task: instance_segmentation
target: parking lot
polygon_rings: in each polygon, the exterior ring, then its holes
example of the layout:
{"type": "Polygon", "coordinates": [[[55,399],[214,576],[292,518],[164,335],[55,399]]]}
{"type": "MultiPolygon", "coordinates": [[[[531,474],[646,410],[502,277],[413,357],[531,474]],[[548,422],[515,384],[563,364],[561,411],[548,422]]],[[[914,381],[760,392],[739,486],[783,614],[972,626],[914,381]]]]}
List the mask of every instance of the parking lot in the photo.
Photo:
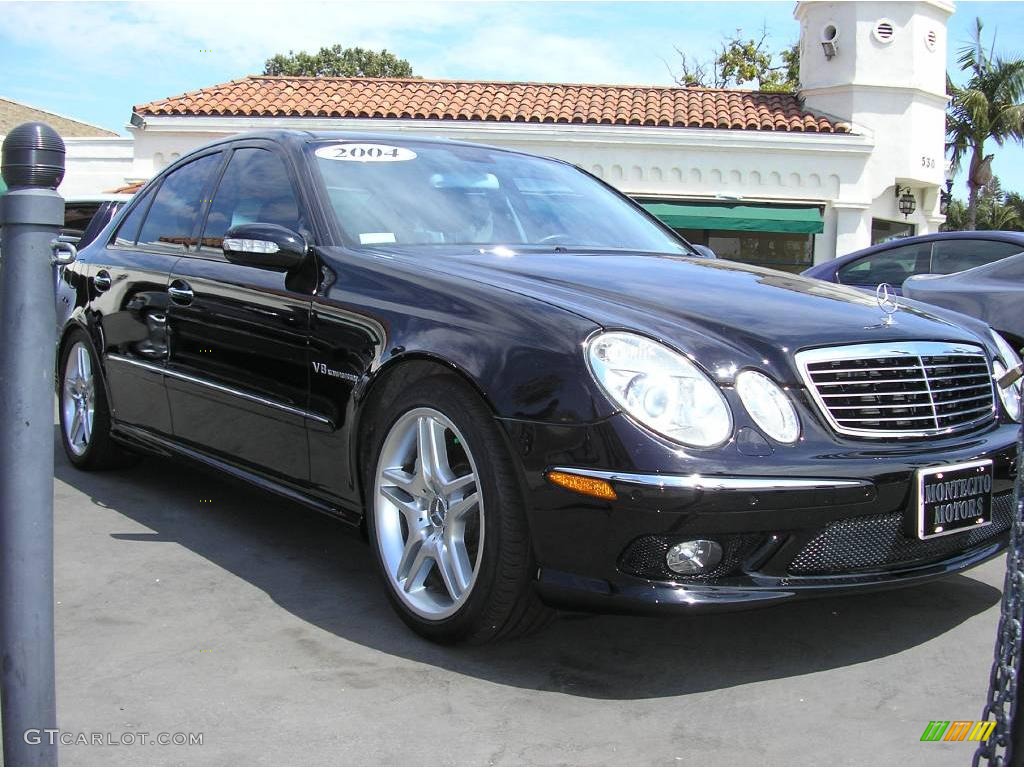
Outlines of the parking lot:
{"type": "Polygon", "coordinates": [[[566,615],[538,636],[488,647],[435,647],[414,636],[394,615],[374,574],[368,546],[332,521],[305,509],[168,460],[147,459],[132,469],[100,474],[75,472],[58,449],[55,485],[58,696],[60,729],[71,734],[121,734],[202,733],[202,746],[79,744],[60,748],[63,764],[664,764],[968,764],[972,745],[919,742],[928,720],[979,719],[987,683],[1003,567],[1001,559],[946,581],[903,591],[802,603],[760,612],[668,618],[566,615]]]}

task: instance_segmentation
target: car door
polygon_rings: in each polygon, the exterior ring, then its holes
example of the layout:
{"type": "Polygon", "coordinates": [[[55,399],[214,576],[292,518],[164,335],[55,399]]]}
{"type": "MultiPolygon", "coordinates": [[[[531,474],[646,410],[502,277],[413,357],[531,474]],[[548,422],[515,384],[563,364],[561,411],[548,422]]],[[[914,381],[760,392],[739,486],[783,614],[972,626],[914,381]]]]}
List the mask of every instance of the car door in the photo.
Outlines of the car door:
{"type": "Polygon", "coordinates": [[[901,294],[901,286],[907,278],[917,274],[927,273],[930,268],[932,242],[928,241],[887,248],[847,263],[837,270],[837,281],[843,284],[873,291],[881,283],[887,283],[892,286],[897,294],[901,294]]]}
{"type": "Polygon", "coordinates": [[[202,203],[223,157],[223,152],[211,152],[171,170],[162,180],[134,201],[109,242],[102,248],[90,248],[88,280],[90,307],[102,340],[103,361],[113,416],[119,424],[167,435],[173,434],[163,377],[167,356],[167,285],[173,264],[185,253],[186,245],[198,225],[202,203]]]}
{"type": "Polygon", "coordinates": [[[198,248],[177,262],[170,277],[168,319],[170,350],[167,372],[167,388],[176,440],[232,465],[272,476],[282,482],[301,485],[308,481],[309,466],[305,419],[309,383],[308,344],[311,299],[317,271],[311,257],[304,266],[289,272],[228,262],[221,247],[228,228],[244,223],[270,223],[308,234],[307,218],[287,158],[270,142],[250,142],[235,144],[212,198],[198,248]]]}

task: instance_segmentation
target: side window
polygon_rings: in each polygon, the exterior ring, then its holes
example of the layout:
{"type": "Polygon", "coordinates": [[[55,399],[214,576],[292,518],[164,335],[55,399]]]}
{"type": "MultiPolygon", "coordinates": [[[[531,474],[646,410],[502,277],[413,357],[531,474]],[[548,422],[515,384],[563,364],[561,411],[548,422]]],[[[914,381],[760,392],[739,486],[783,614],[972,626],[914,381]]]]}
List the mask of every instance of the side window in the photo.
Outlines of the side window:
{"type": "Polygon", "coordinates": [[[135,204],[119,226],[113,240],[113,245],[117,247],[130,247],[135,244],[140,226],[145,216],[154,195],[155,186],[145,193],[135,204]]]}
{"type": "Polygon", "coordinates": [[[932,243],[927,242],[888,249],[882,252],[870,255],[854,261],[839,269],[837,274],[840,283],[850,285],[874,287],[883,282],[899,287],[911,275],[928,272],[932,243]]]}
{"type": "Polygon", "coordinates": [[[948,274],[987,264],[1020,252],[1024,251],[1024,246],[1010,243],[987,240],[949,240],[936,242],[932,266],[932,271],[937,274],[948,274]]]}
{"type": "Polygon", "coordinates": [[[211,177],[222,159],[220,152],[196,160],[176,169],[164,178],[138,236],[139,245],[158,246],[166,250],[181,252],[190,244],[198,215],[201,210],[211,177]]]}
{"type": "Polygon", "coordinates": [[[306,227],[299,203],[282,158],[273,151],[257,148],[242,148],[234,151],[214,196],[201,240],[202,250],[220,250],[224,235],[230,228],[241,224],[257,222],[275,224],[298,232],[306,227]]]}

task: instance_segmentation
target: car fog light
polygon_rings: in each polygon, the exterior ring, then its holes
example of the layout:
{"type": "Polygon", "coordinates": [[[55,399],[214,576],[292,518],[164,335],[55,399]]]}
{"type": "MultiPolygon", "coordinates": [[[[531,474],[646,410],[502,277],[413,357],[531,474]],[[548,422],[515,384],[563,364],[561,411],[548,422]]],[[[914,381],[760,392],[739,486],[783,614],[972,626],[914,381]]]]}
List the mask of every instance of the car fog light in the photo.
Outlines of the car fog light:
{"type": "Polygon", "coordinates": [[[681,542],[670,548],[666,555],[666,566],[675,573],[686,575],[698,574],[715,567],[722,559],[722,548],[717,541],[700,539],[681,542]]]}

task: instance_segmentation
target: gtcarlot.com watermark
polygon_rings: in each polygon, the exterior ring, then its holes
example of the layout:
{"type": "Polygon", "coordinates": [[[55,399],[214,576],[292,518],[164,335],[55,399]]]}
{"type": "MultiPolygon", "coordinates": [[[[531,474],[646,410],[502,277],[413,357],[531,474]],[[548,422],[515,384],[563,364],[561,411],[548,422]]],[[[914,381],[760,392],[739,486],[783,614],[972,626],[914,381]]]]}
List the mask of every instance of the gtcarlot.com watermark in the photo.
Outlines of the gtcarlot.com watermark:
{"type": "Polygon", "coordinates": [[[56,729],[30,729],[25,731],[23,737],[26,744],[35,745],[45,744],[67,746],[122,746],[145,745],[172,746],[203,746],[204,733],[178,732],[145,732],[141,731],[116,733],[110,732],[73,732],[56,729]]]}

